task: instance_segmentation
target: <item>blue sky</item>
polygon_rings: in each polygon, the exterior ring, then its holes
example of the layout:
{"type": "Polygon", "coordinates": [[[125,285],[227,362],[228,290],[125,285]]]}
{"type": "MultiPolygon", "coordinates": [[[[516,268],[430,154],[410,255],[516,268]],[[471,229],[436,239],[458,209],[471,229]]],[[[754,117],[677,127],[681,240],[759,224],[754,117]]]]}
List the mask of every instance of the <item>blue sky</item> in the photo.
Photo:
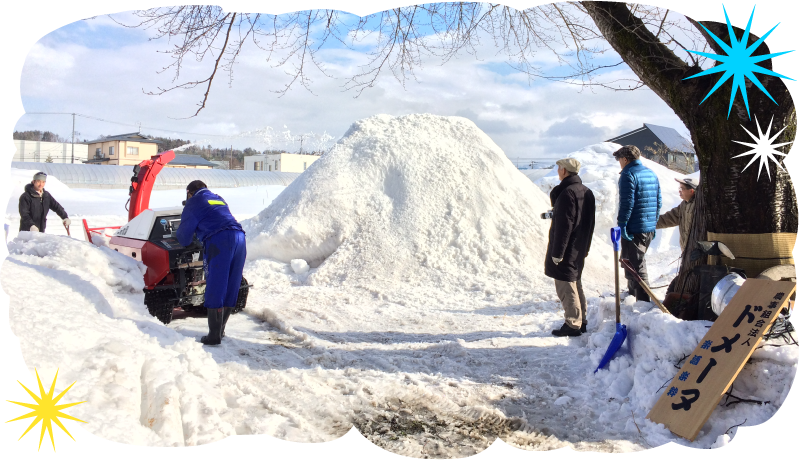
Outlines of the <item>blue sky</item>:
{"type": "MultiPolygon", "coordinates": [[[[182,119],[192,114],[205,89],[178,90],[155,97],[144,93],[173,85],[171,72],[157,72],[172,62],[164,51],[170,46],[165,40],[151,41],[153,30],[125,28],[104,15],[92,19],[70,23],[44,36],[29,53],[21,77],[21,93],[26,112],[76,112],[123,125],[78,117],[76,129],[81,139],[135,131],[140,122],[146,134],[183,138],[220,147],[290,148],[239,134],[271,128],[274,132],[289,131],[295,134],[310,132],[341,136],[353,121],[379,113],[398,115],[421,112],[467,117],[478,125],[511,157],[550,157],[564,154],[650,123],[687,131],[670,109],[647,88],[627,93],[585,88],[540,79],[530,80],[503,61],[505,57],[487,39],[474,57],[465,53],[441,66],[437,58],[428,59],[404,85],[387,73],[356,99],[354,92],[341,90],[347,79],[365,60],[363,41],[352,50],[332,41],[319,56],[330,78],[312,70],[311,93],[298,85],[282,97],[275,93],[289,81],[284,71],[266,61],[266,53],[249,44],[238,60],[231,85],[226,75],[218,74],[206,109],[198,117],[182,119]]],[[[47,129],[68,137],[72,120],[69,116],[27,114],[19,120],[16,130],[47,129]]],[[[567,74],[570,68],[558,65],[548,50],[541,50],[535,58],[548,74],[567,74]]],[[[190,59],[184,64],[183,77],[204,76],[212,61],[197,63],[190,59]]],[[[606,72],[610,76],[633,77],[625,65],[606,72]]],[[[616,63],[620,59],[611,51],[594,62],[598,64],[616,63]]],[[[113,16],[120,22],[133,25],[135,18],[123,11],[113,16]]]]}

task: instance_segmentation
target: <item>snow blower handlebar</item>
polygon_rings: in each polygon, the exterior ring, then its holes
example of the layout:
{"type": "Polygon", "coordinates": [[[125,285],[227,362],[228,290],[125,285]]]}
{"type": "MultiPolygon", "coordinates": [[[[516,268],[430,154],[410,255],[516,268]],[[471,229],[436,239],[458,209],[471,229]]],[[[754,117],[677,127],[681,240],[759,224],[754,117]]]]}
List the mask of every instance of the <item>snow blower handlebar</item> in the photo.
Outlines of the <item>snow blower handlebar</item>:
{"type": "Polygon", "coordinates": [[[134,167],[134,175],[131,179],[131,185],[129,189],[130,198],[129,217],[128,215],[129,222],[149,206],[149,202],[152,189],[157,176],[163,167],[176,157],[174,151],[170,150],[157,155],[153,156],[148,160],[143,161],[134,167]]]}

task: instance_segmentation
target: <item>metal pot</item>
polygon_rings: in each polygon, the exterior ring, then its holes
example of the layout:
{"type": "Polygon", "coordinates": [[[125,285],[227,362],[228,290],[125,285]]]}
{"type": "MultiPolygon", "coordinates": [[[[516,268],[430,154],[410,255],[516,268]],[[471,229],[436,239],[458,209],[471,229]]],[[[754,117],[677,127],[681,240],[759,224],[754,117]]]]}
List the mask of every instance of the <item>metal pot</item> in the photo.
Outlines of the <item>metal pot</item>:
{"type": "Polygon", "coordinates": [[[718,316],[720,316],[722,312],[729,302],[730,302],[745,280],[743,277],[736,273],[730,273],[721,279],[715,286],[712,291],[711,302],[712,311],[718,316]]]}

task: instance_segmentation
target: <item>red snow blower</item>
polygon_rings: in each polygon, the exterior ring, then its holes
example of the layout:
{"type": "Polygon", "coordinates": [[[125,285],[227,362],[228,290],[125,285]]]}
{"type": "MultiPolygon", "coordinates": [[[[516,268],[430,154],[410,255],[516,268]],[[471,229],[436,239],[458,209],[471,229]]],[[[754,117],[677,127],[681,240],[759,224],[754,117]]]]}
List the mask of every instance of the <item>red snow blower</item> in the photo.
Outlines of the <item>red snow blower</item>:
{"type": "MultiPolygon", "coordinates": [[[[110,237],[108,247],[142,262],[147,268],[144,278],[144,302],[151,314],[165,324],[172,320],[174,309],[178,308],[187,312],[205,313],[204,301],[206,280],[203,264],[203,246],[197,239],[186,248],[180,244],[174,234],[180,224],[182,207],[149,209],[150,195],[158,173],[175,155],[173,151],[166,151],[134,166],[129,191],[128,223],[122,226],[90,228],[84,218],[83,222],[86,239],[96,245],[102,245],[106,237],[110,237]]],[[[238,297],[233,314],[245,308],[250,285],[242,278],[238,297]]]]}

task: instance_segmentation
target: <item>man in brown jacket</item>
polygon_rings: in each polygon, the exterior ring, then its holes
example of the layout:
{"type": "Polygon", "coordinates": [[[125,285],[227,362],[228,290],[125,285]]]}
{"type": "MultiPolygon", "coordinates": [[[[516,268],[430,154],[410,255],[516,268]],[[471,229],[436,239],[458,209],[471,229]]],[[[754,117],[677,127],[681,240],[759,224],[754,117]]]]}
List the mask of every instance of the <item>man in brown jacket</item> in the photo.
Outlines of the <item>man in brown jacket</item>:
{"type": "MultiPolygon", "coordinates": [[[[679,228],[680,244],[682,255],[686,247],[693,220],[695,203],[695,193],[698,183],[696,179],[687,177],[680,179],[674,179],[680,184],[679,195],[683,201],[676,207],[660,216],[655,227],[658,229],[673,227],[677,226],[679,228]]],[[[676,276],[670,284],[667,290],[668,293],[675,291],[677,278],[676,276]]]]}

